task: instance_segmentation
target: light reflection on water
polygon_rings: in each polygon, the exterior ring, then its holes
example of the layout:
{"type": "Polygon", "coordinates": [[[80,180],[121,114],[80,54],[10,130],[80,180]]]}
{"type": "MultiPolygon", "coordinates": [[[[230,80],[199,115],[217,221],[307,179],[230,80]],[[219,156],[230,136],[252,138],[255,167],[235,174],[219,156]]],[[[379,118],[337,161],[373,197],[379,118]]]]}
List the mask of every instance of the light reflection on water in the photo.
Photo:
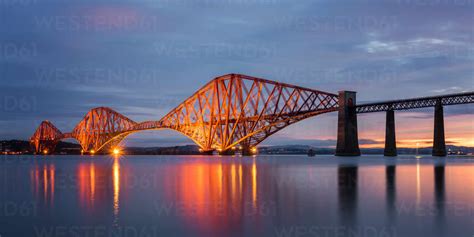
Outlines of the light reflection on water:
{"type": "Polygon", "coordinates": [[[120,186],[120,167],[119,160],[118,158],[114,158],[113,169],[113,199],[114,219],[114,225],[118,225],[119,206],[120,186]]]}
{"type": "Polygon", "coordinates": [[[68,157],[53,156],[48,158],[37,157],[1,158],[1,195],[0,236],[39,236],[42,229],[53,232],[65,229],[71,236],[73,229],[85,236],[90,231],[100,229],[101,236],[334,236],[342,235],[363,236],[473,236],[474,230],[474,159],[443,159],[426,157],[422,159],[402,158],[396,159],[373,156],[361,158],[335,158],[331,156],[312,158],[301,156],[292,156],[245,158],[225,157],[221,158],[195,157],[129,157],[68,157]],[[23,205],[29,212],[14,211],[16,206],[19,211],[23,205]]]}

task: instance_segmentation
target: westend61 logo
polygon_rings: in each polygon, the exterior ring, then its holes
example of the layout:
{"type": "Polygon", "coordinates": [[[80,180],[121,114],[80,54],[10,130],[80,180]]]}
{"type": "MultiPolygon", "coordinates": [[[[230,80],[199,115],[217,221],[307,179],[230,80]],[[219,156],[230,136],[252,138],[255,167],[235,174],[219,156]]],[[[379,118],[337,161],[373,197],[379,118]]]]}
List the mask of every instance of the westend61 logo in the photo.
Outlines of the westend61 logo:
{"type": "Polygon", "coordinates": [[[20,202],[20,203],[9,201],[7,202],[0,202],[0,217],[22,217],[33,216],[37,216],[37,203],[35,202],[20,202]]]}
{"type": "Polygon", "coordinates": [[[76,67],[72,68],[42,68],[35,71],[38,86],[45,87],[56,86],[60,84],[70,85],[72,83],[86,85],[93,85],[97,86],[114,84],[115,85],[130,85],[139,84],[155,86],[161,83],[160,78],[163,73],[162,70],[151,68],[131,68],[127,67],[123,68],[97,68],[76,67]]]}
{"type": "Polygon", "coordinates": [[[96,32],[119,31],[152,31],[161,29],[161,25],[162,23],[160,18],[156,16],[138,16],[134,14],[116,15],[111,16],[105,15],[97,15],[80,15],[58,16],[36,16],[34,17],[36,28],[44,30],[63,32],[96,32]]]}
{"type": "Polygon", "coordinates": [[[463,6],[474,5],[474,0],[398,0],[396,1],[400,4],[412,5],[421,6],[431,6],[442,5],[446,5],[463,6]]]}
{"type": "Polygon", "coordinates": [[[156,201],[154,206],[156,211],[159,216],[175,216],[198,217],[203,217],[203,215],[214,217],[225,217],[229,215],[229,213],[233,213],[239,216],[251,217],[252,216],[277,216],[277,210],[276,203],[272,201],[268,202],[260,202],[257,207],[253,201],[242,202],[240,206],[232,206],[225,202],[177,202],[169,202],[165,203],[156,201]]]}
{"type": "Polygon", "coordinates": [[[328,237],[351,236],[380,237],[393,237],[397,236],[397,231],[395,227],[383,227],[379,228],[371,226],[356,226],[352,227],[340,226],[290,226],[288,227],[279,227],[275,228],[275,236],[280,237],[305,237],[309,236],[314,237],[328,237]]]}
{"type": "Polygon", "coordinates": [[[280,2],[282,2],[285,0],[147,0],[152,2],[158,7],[170,6],[174,6],[187,7],[185,6],[193,7],[197,6],[206,7],[225,7],[223,6],[241,7],[267,6],[275,5],[280,2]]]}
{"type": "Polygon", "coordinates": [[[37,97],[35,96],[16,96],[6,95],[0,97],[0,111],[7,112],[32,112],[37,111],[37,97]]]}
{"type": "Polygon", "coordinates": [[[11,7],[20,6],[29,6],[35,4],[39,2],[39,0],[0,0],[0,5],[3,6],[11,7]]]}
{"type": "Polygon", "coordinates": [[[414,216],[421,217],[435,217],[448,214],[451,216],[462,217],[471,219],[474,225],[474,205],[469,203],[461,202],[442,202],[431,202],[421,203],[401,202],[396,205],[398,215],[414,216]]]}
{"type": "Polygon", "coordinates": [[[395,16],[360,16],[358,17],[341,15],[339,16],[306,16],[300,17],[296,16],[279,16],[274,18],[274,22],[278,27],[295,31],[309,32],[316,31],[340,32],[355,31],[364,32],[370,30],[389,30],[398,28],[399,24],[398,25],[399,19],[395,16]]]}
{"type": "Polygon", "coordinates": [[[280,78],[288,82],[293,83],[305,84],[306,83],[314,83],[314,78],[317,78],[319,83],[351,83],[354,85],[364,85],[368,83],[379,82],[397,81],[400,77],[401,72],[397,69],[390,65],[384,65],[371,68],[353,68],[349,69],[334,67],[319,68],[316,66],[312,68],[310,67],[299,68],[285,67],[272,68],[270,71],[272,78],[280,78]]]}
{"type": "Polygon", "coordinates": [[[133,226],[122,226],[112,227],[106,226],[99,225],[95,226],[59,226],[41,227],[35,226],[33,227],[34,231],[36,237],[57,237],[76,236],[99,237],[152,237],[165,236],[164,233],[160,233],[159,227],[155,226],[143,226],[139,227],[133,226]]]}
{"type": "Polygon", "coordinates": [[[26,42],[22,43],[16,42],[0,42],[0,59],[24,58],[29,58],[38,56],[38,47],[36,43],[32,42],[26,42]]]}
{"type": "Polygon", "coordinates": [[[276,56],[278,48],[276,44],[263,42],[245,42],[237,43],[215,42],[200,44],[196,44],[191,42],[181,41],[179,42],[155,42],[153,45],[155,52],[160,56],[191,59],[200,58],[245,58],[249,59],[264,58],[271,58],[276,56]]]}

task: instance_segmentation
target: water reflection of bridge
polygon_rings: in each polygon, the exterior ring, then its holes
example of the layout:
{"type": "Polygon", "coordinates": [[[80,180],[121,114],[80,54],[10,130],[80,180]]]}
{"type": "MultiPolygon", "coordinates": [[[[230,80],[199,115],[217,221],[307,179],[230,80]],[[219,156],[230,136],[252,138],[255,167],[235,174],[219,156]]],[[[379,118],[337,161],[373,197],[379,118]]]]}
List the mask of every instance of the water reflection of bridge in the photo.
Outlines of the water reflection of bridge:
{"type": "MultiPolygon", "coordinates": [[[[122,167],[120,158],[114,158],[112,163],[102,160],[79,161],[74,174],[65,174],[47,162],[38,163],[30,171],[30,181],[34,197],[42,206],[46,205],[51,206],[55,201],[56,196],[74,193],[71,200],[76,200],[80,211],[89,218],[107,218],[108,214],[113,215],[113,225],[120,225],[121,213],[126,198],[130,198],[133,194],[138,195],[146,190],[158,190],[159,196],[146,196],[152,200],[163,198],[167,201],[158,204],[150,201],[148,210],[153,210],[153,215],[163,215],[176,216],[184,219],[187,224],[206,231],[212,230],[214,234],[228,231],[248,218],[262,216],[264,212],[269,214],[273,210],[265,202],[258,202],[258,182],[257,165],[256,161],[239,163],[210,163],[190,162],[186,164],[169,167],[157,167],[160,171],[155,176],[141,173],[130,173],[134,169],[129,167],[122,167]]],[[[71,206],[77,206],[73,202],[71,206]]]]}
{"type": "MultiPolygon", "coordinates": [[[[433,165],[433,176],[434,182],[433,203],[422,203],[422,195],[420,182],[421,176],[420,170],[421,164],[417,163],[415,167],[409,167],[416,169],[416,200],[409,202],[405,202],[397,201],[397,187],[397,164],[393,161],[387,161],[385,168],[385,197],[387,217],[387,226],[396,226],[398,216],[405,214],[413,216],[417,215],[431,217],[435,218],[434,222],[437,228],[443,228],[445,217],[446,192],[445,183],[445,161],[436,161],[433,165]],[[409,213],[402,213],[406,211],[409,213]]],[[[358,166],[351,166],[341,165],[338,169],[338,188],[340,225],[347,227],[357,229],[358,223],[358,214],[359,186],[368,184],[360,181],[358,166]]],[[[430,166],[426,163],[425,167],[430,166]]]]}
{"type": "MultiPolygon", "coordinates": [[[[124,165],[125,159],[115,159],[109,162],[99,162],[95,159],[81,162],[75,168],[74,183],[64,183],[64,172],[56,166],[47,162],[38,163],[31,171],[32,191],[39,202],[48,206],[72,192],[71,202],[75,200],[83,213],[89,217],[98,219],[113,215],[113,223],[118,225],[127,211],[124,206],[127,202],[134,203],[138,200],[150,207],[135,207],[146,216],[164,216],[178,219],[195,229],[211,235],[239,231],[238,227],[249,221],[258,225],[263,225],[269,221],[277,223],[289,223],[293,220],[301,221],[307,214],[308,223],[325,222],[323,218],[338,221],[341,226],[358,228],[361,214],[367,215],[367,196],[376,204],[378,200],[375,196],[382,195],[385,206],[387,224],[394,225],[404,221],[405,216],[417,216],[416,211],[435,211],[424,218],[433,219],[433,223],[443,223],[446,215],[446,166],[444,162],[438,161],[431,163],[421,161],[415,164],[399,164],[389,159],[385,165],[373,168],[351,164],[342,164],[337,167],[332,167],[326,172],[313,172],[322,167],[288,164],[288,166],[275,165],[270,162],[259,162],[255,159],[236,161],[215,160],[211,162],[204,162],[200,159],[190,160],[179,164],[148,167],[143,173],[136,173],[137,169],[131,165],[124,165]],[[308,203],[306,198],[317,202],[303,208],[300,203],[308,203]],[[300,176],[288,176],[289,171],[299,171],[300,176]],[[333,213],[321,213],[322,210],[338,210],[333,213]],[[370,194],[370,186],[374,186],[376,193],[370,194]],[[372,181],[381,180],[380,185],[372,181]],[[376,176],[366,177],[368,173],[376,176]],[[404,210],[410,213],[399,213],[404,210]]],[[[142,160],[140,167],[147,166],[142,160]]]]}
{"type": "Polygon", "coordinates": [[[81,210],[93,216],[98,213],[100,213],[106,209],[112,209],[114,218],[118,219],[120,207],[120,163],[118,159],[114,159],[112,167],[107,164],[98,164],[92,161],[80,161],[78,165],[75,173],[66,173],[57,168],[52,162],[45,161],[36,163],[30,171],[30,180],[32,193],[37,201],[44,206],[52,206],[55,201],[55,196],[67,194],[72,200],[77,200],[77,204],[81,210]],[[112,202],[112,206],[107,205],[112,202]]]}

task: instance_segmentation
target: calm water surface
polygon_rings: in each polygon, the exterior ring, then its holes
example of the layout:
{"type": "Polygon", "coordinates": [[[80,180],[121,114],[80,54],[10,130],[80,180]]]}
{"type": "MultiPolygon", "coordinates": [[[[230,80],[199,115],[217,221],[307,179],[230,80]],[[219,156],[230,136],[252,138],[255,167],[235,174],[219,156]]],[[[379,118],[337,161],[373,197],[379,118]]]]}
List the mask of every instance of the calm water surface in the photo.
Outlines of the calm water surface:
{"type": "Polygon", "coordinates": [[[412,157],[386,158],[379,156],[366,156],[359,158],[350,158],[290,156],[229,157],[171,156],[125,156],[117,158],[106,156],[57,156],[43,157],[9,156],[0,158],[0,237],[24,236],[274,236],[474,236],[474,159],[452,157],[445,159],[426,157],[416,159],[412,157]]]}

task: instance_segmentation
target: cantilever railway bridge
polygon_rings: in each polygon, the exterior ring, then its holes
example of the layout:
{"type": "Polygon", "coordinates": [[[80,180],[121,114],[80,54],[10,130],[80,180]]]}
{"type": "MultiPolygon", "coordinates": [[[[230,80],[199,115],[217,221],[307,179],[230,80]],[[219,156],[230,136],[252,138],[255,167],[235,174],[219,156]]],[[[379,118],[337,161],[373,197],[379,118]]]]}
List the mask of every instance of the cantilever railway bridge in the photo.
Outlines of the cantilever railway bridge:
{"type": "Polygon", "coordinates": [[[360,154],[358,146],[356,113],[388,111],[434,106],[457,104],[474,103],[474,93],[468,93],[453,95],[376,103],[364,105],[356,105],[355,92],[342,91],[336,94],[239,74],[229,74],[216,78],[209,82],[162,118],[156,121],[136,122],[107,107],[102,107],[91,109],[70,133],[63,133],[49,121],[43,121],[29,141],[38,153],[51,153],[60,140],[71,138],[78,140],[84,152],[93,153],[116,147],[130,134],[146,130],[171,129],[179,132],[193,140],[204,152],[211,152],[216,150],[223,154],[229,153],[238,146],[242,149],[243,154],[251,154],[251,149],[273,134],[290,125],[307,118],[330,112],[339,111],[337,155],[356,155],[360,154]]]}

